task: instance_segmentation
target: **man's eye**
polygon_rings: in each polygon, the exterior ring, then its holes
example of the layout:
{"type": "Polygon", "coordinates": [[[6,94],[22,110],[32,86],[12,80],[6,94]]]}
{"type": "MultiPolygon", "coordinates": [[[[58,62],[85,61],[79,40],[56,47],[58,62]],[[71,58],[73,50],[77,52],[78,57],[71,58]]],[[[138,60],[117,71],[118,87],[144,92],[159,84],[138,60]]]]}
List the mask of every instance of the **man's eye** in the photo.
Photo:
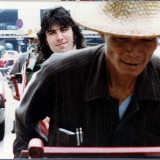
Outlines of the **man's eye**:
{"type": "Polygon", "coordinates": [[[61,31],[67,31],[69,29],[67,28],[61,28],[61,31]]]}
{"type": "Polygon", "coordinates": [[[55,34],[55,32],[51,31],[47,33],[50,35],[55,34]]]}
{"type": "Polygon", "coordinates": [[[118,38],[115,38],[119,41],[127,41],[129,39],[127,38],[116,37],[118,38]]]}
{"type": "Polygon", "coordinates": [[[143,42],[152,42],[154,40],[152,39],[142,39],[143,42]]]}

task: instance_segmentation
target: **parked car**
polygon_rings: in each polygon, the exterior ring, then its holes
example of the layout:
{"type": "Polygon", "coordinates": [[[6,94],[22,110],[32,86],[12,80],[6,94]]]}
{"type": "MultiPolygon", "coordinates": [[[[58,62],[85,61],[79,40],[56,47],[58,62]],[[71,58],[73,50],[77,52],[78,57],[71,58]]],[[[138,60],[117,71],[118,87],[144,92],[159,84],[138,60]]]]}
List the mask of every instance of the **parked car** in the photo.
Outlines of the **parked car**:
{"type": "Polygon", "coordinates": [[[1,73],[0,74],[0,141],[4,139],[3,138],[5,133],[5,100],[6,102],[5,97],[4,86],[3,81],[3,77],[1,73]]]}

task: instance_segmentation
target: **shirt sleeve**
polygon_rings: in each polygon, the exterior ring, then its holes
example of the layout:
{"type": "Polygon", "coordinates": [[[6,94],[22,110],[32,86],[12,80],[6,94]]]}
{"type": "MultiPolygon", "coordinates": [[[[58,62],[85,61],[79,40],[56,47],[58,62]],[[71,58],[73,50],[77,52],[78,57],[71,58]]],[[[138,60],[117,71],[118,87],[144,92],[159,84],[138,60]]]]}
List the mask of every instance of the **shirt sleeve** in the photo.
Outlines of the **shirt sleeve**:
{"type": "Polygon", "coordinates": [[[39,121],[43,119],[47,116],[50,117],[50,115],[52,111],[54,98],[53,91],[52,83],[53,83],[52,79],[49,75],[45,68],[43,68],[35,74],[31,82],[28,84],[19,106],[20,107],[16,109],[16,138],[14,142],[13,149],[15,157],[15,158],[20,157],[21,157],[20,153],[22,149],[27,149],[29,141],[33,138],[41,138],[45,144],[47,143],[47,139],[46,138],[41,132],[40,128],[39,121]]]}
{"type": "MultiPolygon", "coordinates": [[[[9,71],[9,75],[15,74],[16,73],[20,73],[22,69],[22,67],[24,63],[24,59],[26,55],[27,54],[24,54],[22,55],[17,59],[12,67],[10,73],[9,71]]],[[[8,79],[8,82],[7,80],[9,88],[11,89],[12,93],[15,91],[13,83],[14,82],[8,79]]]]}

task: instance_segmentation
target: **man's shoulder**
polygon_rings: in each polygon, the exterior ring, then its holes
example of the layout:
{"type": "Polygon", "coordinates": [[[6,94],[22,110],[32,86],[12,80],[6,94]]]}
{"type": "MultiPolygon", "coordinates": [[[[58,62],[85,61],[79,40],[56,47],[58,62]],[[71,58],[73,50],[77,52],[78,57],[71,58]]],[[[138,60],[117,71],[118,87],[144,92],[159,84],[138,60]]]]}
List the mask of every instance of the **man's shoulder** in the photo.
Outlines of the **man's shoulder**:
{"type": "Polygon", "coordinates": [[[154,55],[153,56],[151,60],[151,63],[158,69],[160,69],[160,56],[154,55]]]}
{"type": "Polygon", "coordinates": [[[21,53],[17,59],[17,61],[21,61],[24,60],[24,59],[27,55],[26,51],[25,53],[21,53]]]}
{"type": "Polygon", "coordinates": [[[91,63],[92,63],[94,57],[99,56],[104,53],[104,45],[98,45],[100,46],[91,47],[75,50],[70,51],[63,53],[54,53],[42,66],[42,68],[45,68],[49,70],[56,71],[73,69],[73,68],[75,69],[81,67],[82,67],[91,63]]]}
{"type": "Polygon", "coordinates": [[[90,47],[74,50],[68,51],[64,53],[55,53],[51,55],[51,60],[55,61],[56,60],[60,60],[58,61],[65,60],[67,62],[73,62],[70,60],[74,59],[72,60],[81,60],[81,57],[87,58],[91,58],[96,54],[101,54],[101,50],[103,50],[104,46],[105,45],[100,45],[98,46],[90,47]]]}

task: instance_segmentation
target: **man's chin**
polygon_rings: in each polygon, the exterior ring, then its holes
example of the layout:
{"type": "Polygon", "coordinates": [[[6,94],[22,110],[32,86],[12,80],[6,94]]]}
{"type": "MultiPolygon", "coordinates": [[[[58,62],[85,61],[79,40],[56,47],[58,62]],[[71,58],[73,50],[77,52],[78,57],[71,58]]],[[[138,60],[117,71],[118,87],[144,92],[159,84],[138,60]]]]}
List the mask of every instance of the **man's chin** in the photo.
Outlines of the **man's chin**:
{"type": "Polygon", "coordinates": [[[61,53],[67,52],[69,50],[65,49],[63,49],[62,48],[61,53]]]}
{"type": "Polygon", "coordinates": [[[61,53],[68,52],[66,51],[71,51],[73,49],[71,48],[63,48],[62,50],[61,48],[61,53]]]}
{"type": "Polygon", "coordinates": [[[124,72],[120,75],[123,75],[127,77],[137,77],[142,73],[139,71],[137,72],[124,72]]]}
{"type": "Polygon", "coordinates": [[[63,48],[58,48],[60,49],[56,52],[59,53],[63,53],[74,49],[70,47],[65,47],[63,48]]]}
{"type": "Polygon", "coordinates": [[[56,53],[63,53],[67,51],[67,49],[59,49],[61,50],[57,50],[56,53]]]}

